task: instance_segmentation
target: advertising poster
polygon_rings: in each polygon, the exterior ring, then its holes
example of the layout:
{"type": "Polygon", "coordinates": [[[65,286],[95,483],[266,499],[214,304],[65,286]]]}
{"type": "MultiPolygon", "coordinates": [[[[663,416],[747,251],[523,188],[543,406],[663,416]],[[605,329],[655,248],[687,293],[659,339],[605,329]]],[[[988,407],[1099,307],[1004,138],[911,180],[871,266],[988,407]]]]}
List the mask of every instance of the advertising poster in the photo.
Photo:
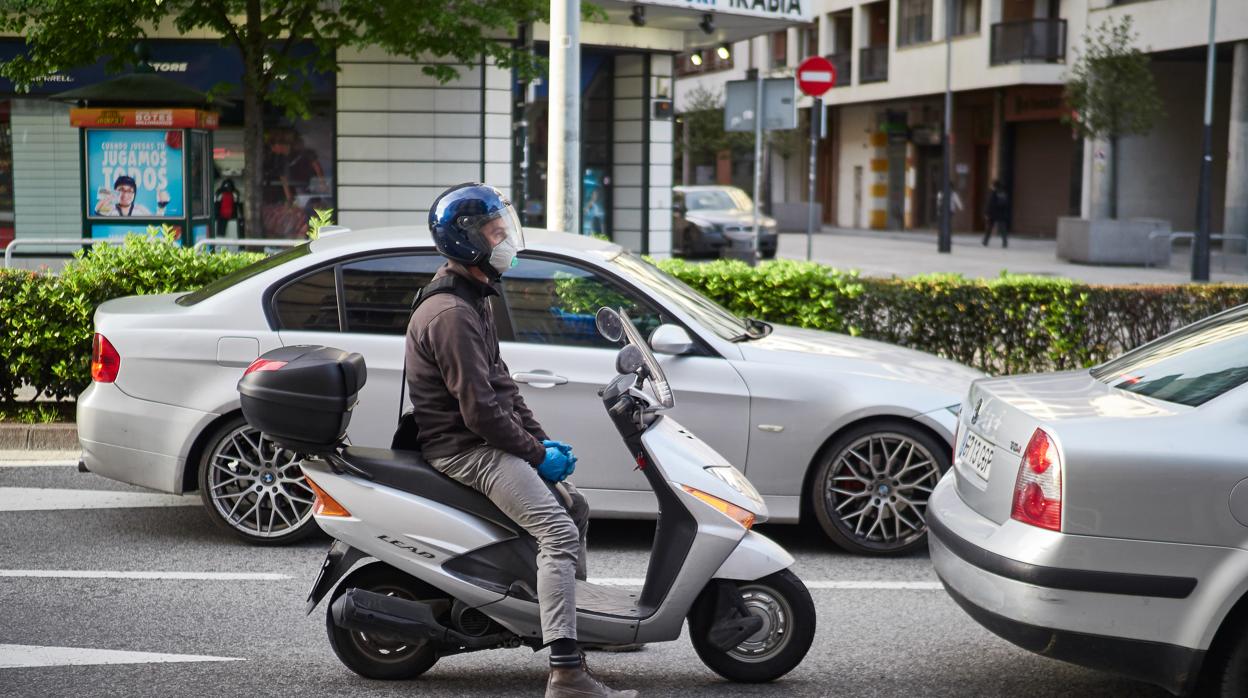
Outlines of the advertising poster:
{"type": "Polygon", "coordinates": [[[86,132],[87,166],[87,216],[94,218],[123,217],[180,218],[185,216],[183,176],[183,132],[178,130],[119,130],[91,129],[86,132]]]}

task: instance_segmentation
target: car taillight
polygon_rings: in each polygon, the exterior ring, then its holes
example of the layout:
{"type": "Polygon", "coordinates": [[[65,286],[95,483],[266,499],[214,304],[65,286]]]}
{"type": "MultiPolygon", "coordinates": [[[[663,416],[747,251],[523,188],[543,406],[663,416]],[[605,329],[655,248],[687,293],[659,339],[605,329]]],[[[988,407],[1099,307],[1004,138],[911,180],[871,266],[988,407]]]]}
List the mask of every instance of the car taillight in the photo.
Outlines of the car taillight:
{"type": "Polygon", "coordinates": [[[91,365],[91,375],[94,382],[111,383],[116,380],[120,366],[120,355],[103,334],[96,333],[93,338],[91,365]]]}
{"type": "Polygon", "coordinates": [[[1062,465],[1056,446],[1049,435],[1041,429],[1036,428],[1023,453],[1015,486],[1010,517],[1027,524],[1054,531],[1061,531],[1062,497],[1062,465]]]}
{"type": "Polygon", "coordinates": [[[249,365],[244,374],[245,375],[258,371],[272,371],[277,370],[285,366],[288,363],[284,361],[277,361],[260,358],[258,358],[249,365]]]}

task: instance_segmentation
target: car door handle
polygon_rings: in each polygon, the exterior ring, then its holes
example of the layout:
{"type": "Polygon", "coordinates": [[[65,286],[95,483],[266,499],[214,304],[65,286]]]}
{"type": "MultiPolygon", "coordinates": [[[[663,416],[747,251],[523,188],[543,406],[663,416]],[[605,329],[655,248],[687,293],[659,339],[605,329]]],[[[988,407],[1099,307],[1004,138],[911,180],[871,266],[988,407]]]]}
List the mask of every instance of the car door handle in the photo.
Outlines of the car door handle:
{"type": "Polygon", "coordinates": [[[512,374],[512,379],[518,383],[525,383],[540,388],[548,388],[568,383],[568,379],[545,370],[535,370],[527,372],[519,372],[512,374]]]}

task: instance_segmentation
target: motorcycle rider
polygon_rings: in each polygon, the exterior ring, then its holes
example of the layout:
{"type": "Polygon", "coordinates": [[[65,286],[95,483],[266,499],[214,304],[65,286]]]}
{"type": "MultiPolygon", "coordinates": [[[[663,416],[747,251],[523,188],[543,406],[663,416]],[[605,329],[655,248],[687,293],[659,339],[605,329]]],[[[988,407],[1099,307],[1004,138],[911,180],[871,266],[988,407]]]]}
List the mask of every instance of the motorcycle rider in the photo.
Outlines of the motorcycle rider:
{"type": "Polygon", "coordinates": [[[453,291],[429,296],[414,310],[406,334],[405,364],[408,388],[423,455],[433,467],[452,478],[485,494],[496,506],[538,541],[537,585],[544,644],[550,648],[550,673],[546,690],[547,698],[595,697],[634,698],[636,691],[615,691],[588,672],[577,642],[575,582],[585,578],[585,537],[589,511],[585,499],[566,478],[574,469],[576,459],[569,445],[550,440],[525,403],[501,358],[490,300],[503,273],[514,265],[524,242],[518,218],[510,202],[493,186],[468,182],[445,190],[432,205],[428,223],[436,248],[448,261],[438,270],[431,285],[454,285],[453,291]]]}

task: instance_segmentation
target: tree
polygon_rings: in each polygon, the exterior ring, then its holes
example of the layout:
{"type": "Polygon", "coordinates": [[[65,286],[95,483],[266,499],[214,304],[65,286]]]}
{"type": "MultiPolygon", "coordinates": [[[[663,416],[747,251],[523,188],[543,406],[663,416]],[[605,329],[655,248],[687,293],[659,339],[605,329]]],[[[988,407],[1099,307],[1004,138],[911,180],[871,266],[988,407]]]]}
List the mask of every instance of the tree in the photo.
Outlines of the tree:
{"type": "MultiPolygon", "coordinates": [[[[1079,136],[1089,139],[1108,142],[1109,158],[1116,164],[1117,141],[1120,137],[1147,134],[1164,114],[1163,103],[1159,95],[1151,69],[1149,56],[1133,45],[1139,34],[1132,32],[1132,17],[1126,14],[1119,23],[1107,18],[1095,31],[1084,35],[1084,47],[1066,76],[1065,97],[1071,112],[1062,118],[1079,136]]],[[[1117,166],[1109,164],[1107,201],[1110,218],[1117,216],[1117,166]]]]}
{"type": "MultiPolygon", "coordinates": [[[[450,62],[423,65],[423,71],[445,83],[457,76],[456,64],[477,64],[487,57],[527,75],[537,74],[539,59],[498,38],[506,36],[518,23],[542,19],[548,6],[544,0],[509,0],[502,2],[459,0],[414,3],[409,0],[134,0],[4,0],[0,30],[26,37],[27,52],[1,64],[0,73],[25,90],[50,73],[106,59],[109,71],[124,70],[136,42],[145,38],[153,27],[171,25],[183,34],[204,30],[221,37],[221,43],[238,51],[243,63],[242,87],[244,130],[246,225],[249,230],[261,230],[260,201],[263,155],[263,103],[279,107],[292,119],[308,117],[312,73],[338,71],[337,49],[347,47],[377,46],[392,54],[417,59],[426,56],[449,58],[450,62]],[[311,52],[296,49],[310,44],[311,52]]],[[[226,93],[232,86],[223,84],[212,89],[214,94],[226,93]]]]}
{"type": "Polygon", "coordinates": [[[750,152],[753,144],[753,133],[726,131],[724,127],[724,106],[722,92],[700,86],[691,91],[681,116],[686,134],[681,146],[681,156],[697,161],[715,160],[720,152],[727,150],[736,155],[750,152]]]}

